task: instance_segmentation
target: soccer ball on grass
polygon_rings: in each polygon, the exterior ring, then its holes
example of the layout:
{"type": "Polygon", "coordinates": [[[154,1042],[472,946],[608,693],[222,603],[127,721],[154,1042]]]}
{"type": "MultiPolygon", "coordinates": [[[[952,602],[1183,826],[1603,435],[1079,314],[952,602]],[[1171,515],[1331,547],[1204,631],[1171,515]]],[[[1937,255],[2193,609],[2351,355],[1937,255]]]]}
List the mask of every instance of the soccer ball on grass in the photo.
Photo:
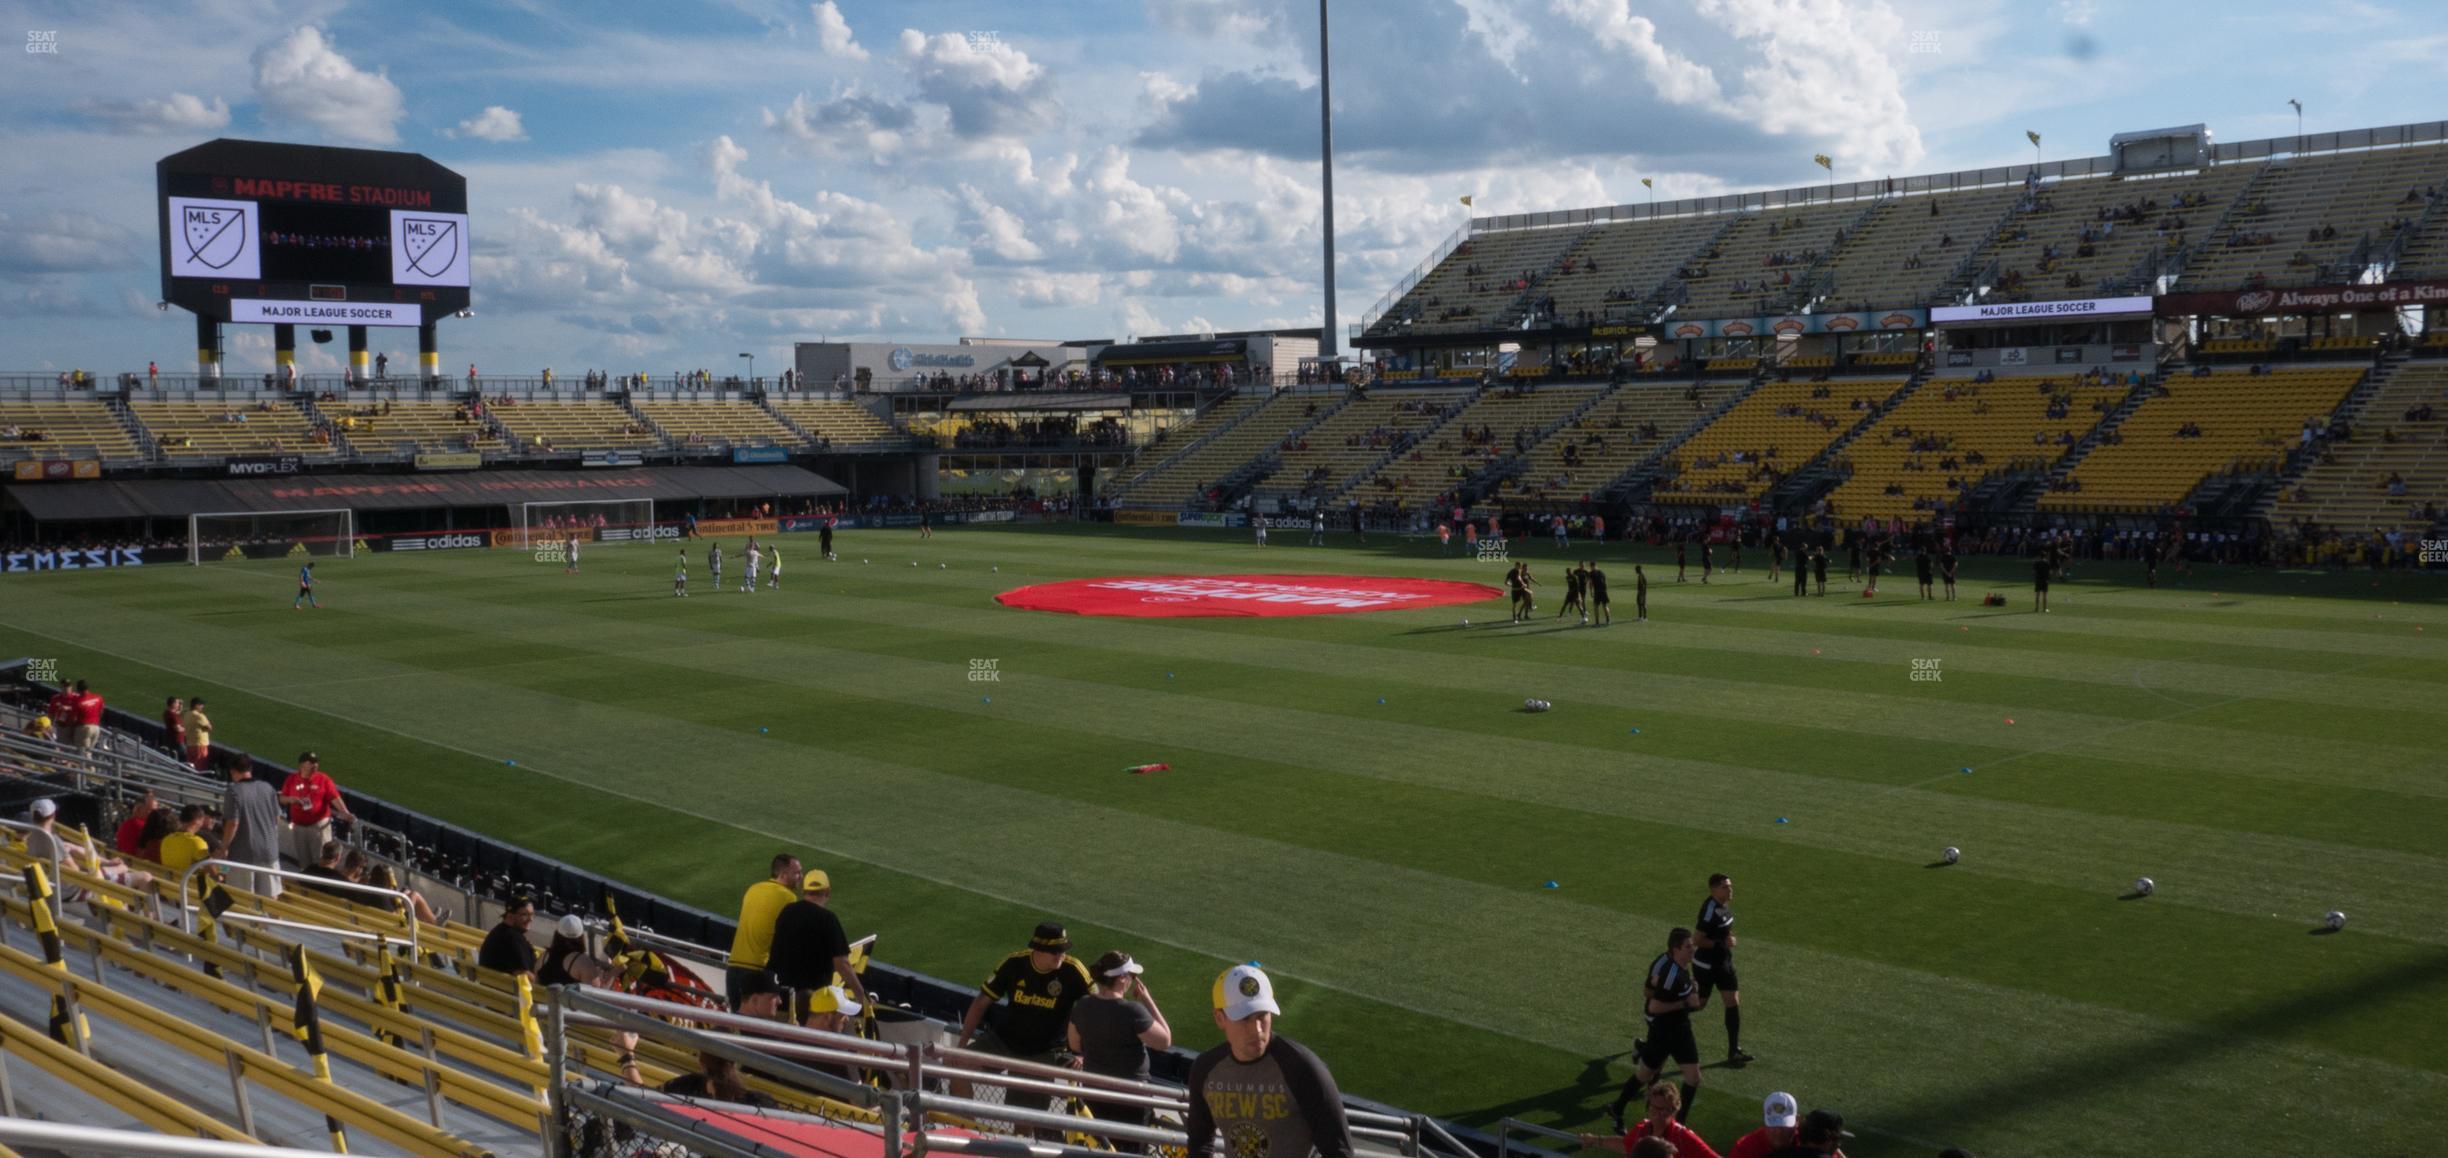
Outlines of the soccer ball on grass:
{"type": "Polygon", "coordinates": [[[2155,882],[2150,878],[2145,876],[2139,878],[2134,882],[2132,891],[2136,894],[2142,896],[2149,896],[2155,893],[2155,882]]]}
{"type": "Polygon", "coordinates": [[[2346,925],[2347,915],[2341,910],[2332,910],[2327,913],[2324,920],[2325,927],[2332,932],[2340,930],[2346,925]]]}
{"type": "Polygon", "coordinates": [[[1954,846],[1947,846],[1942,851],[1942,858],[1945,864],[1952,865],[1959,863],[1961,854],[1960,849],[1954,846]]]}

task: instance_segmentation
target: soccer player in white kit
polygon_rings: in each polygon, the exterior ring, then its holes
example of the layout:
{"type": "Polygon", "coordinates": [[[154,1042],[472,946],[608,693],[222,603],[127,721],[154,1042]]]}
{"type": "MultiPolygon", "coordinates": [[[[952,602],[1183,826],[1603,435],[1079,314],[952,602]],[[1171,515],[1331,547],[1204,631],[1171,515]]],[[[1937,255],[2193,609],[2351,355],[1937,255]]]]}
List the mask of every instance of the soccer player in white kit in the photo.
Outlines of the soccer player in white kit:
{"type": "Polygon", "coordinates": [[[580,555],[579,538],[573,533],[567,539],[565,550],[565,573],[577,573],[579,569],[580,555]]]}
{"type": "Polygon", "coordinates": [[[1267,526],[1264,516],[1260,515],[1253,511],[1250,516],[1255,532],[1255,546],[1262,547],[1267,546],[1267,526]]]}
{"type": "Polygon", "coordinates": [[[688,555],[687,550],[684,546],[679,549],[674,578],[674,594],[678,597],[688,596],[687,585],[687,569],[688,555]]]}
{"type": "Polygon", "coordinates": [[[746,546],[745,553],[747,563],[745,579],[741,591],[753,594],[759,580],[762,557],[761,549],[752,537],[746,546]]]}

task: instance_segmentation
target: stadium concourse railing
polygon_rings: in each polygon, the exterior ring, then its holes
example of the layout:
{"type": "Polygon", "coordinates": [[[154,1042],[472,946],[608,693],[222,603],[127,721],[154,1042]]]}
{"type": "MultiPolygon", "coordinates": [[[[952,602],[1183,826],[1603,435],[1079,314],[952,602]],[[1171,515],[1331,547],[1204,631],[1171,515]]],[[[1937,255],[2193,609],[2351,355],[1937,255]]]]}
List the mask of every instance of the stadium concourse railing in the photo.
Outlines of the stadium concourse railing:
{"type": "MultiPolygon", "coordinates": [[[[576,903],[596,913],[614,905],[633,938],[718,968],[735,927],[730,919],[588,872],[354,790],[342,789],[361,828],[400,839],[400,861],[411,848],[467,867],[461,878],[486,881],[502,892],[517,891],[576,903]]],[[[1496,1154],[1495,1138],[1478,1131],[1347,1095],[1356,1133],[1403,1153],[1496,1154]]],[[[919,1032],[933,1035],[962,1018],[975,989],[872,960],[862,975],[871,994],[921,1025],[919,1032]]],[[[1176,1098],[1196,1054],[1177,1048],[1152,1055],[1152,1076],[1175,1086],[1150,1086],[1176,1098]]],[[[1007,1086],[1029,1063],[936,1047],[933,1074],[960,1068],[956,1063],[991,1064],[1004,1072],[1007,1086]]],[[[106,709],[106,730],[132,734],[158,744],[167,740],[158,722],[114,708],[106,709]]],[[[19,696],[50,687],[29,680],[27,660],[0,662],[0,693],[14,685],[19,696]]],[[[468,922],[481,928],[501,911],[500,896],[484,897],[469,893],[468,922]]],[[[946,1134],[937,1148],[970,1150],[1003,1158],[1020,1158],[1020,1152],[946,1134]]],[[[261,776],[285,778],[292,768],[216,744],[217,759],[249,755],[261,776]]],[[[418,981],[464,987],[464,979],[410,965],[418,981]]],[[[196,939],[179,922],[150,922],[152,936],[196,939]]],[[[1041,1078],[1078,1082],[1079,1072],[1043,1067],[1041,1078]]],[[[329,935],[344,927],[327,920],[295,922],[329,935]]],[[[451,884],[422,872],[410,880],[417,889],[451,884]]],[[[723,1016],[698,1007],[685,1007],[689,1018],[703,1022],[723,1016]]],[[[745,1018],[760,1032],[794,1028],[745,1018]]],[[[110,920],[150,920],[113,911],[110,920]]],[[[0,849],[0,857],[26,855],[20,850],[0,849]]],[[[347,966],[317,964],[328,974],[347,966]]],[[[234,866],[245,871],[264,871],[258,866],[234,866]]],[[[0,694],[0,710],[7,709],[7,695],[0,694]]],[[[1006,1116],[1027,1111],[997,1109],[1006,1116]]],[[[269,907],[257,899],[258,913],[269,907]]]]}
{"type": "MultiPolygon", "coordinates": [[[[547,1151],[555,1156],[593,1152],[582,1144],[615,1123],[707,1155],[745,1154],[754,1136],[789,1138],[797,1130],[862,1133],[886,1152],[916,1156],[932,1150],[1032,1158],[1110,1154],[1125,1145],[1171,1156],[1186,1147],[1184,1090],[920,1042],[881,1041],[607,991],[562,986],[553,990],[544,1033],[547,1068],[568,1076],[547,1094],[556,1124],[547,1151]],[[641,1047],[652,1041],[668,1055],[719,1057],[756,1070],[763,1078],[822,1096],[816,1114],[750,1109],[671,1095],[624,1082],[585,1077],[570,1049],[577,1028],[636,1034],[641,1047]],[[1149,1109],[1157,1126],[1101,1121],[1091,1113],[1021,1108],[1008,1103],[1010,1093],[1062,1099],[1077,1111],[1082,1098],[1149,1109]],[[672,1112],[682,1105],[699,1112],[683,1117],[672,1112]],[[1013,1136],[989,1136],[982,1130],[1009,1130],[1013,1136]]],[[[1470,1149],[1424,1117],[1350,1110],[1355,1145],[1362,1154],[1411,1158],[1469,1158],[1470,1149]]]]}

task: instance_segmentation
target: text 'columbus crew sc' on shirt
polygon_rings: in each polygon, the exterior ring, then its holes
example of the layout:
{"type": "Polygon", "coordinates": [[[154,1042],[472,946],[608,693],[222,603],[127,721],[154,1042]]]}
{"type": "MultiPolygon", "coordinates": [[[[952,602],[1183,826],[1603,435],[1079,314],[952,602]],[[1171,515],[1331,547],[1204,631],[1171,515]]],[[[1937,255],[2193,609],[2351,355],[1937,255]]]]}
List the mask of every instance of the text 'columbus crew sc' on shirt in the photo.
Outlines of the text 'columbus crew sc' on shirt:
{"type": "Polygon", "coordinates": [[[1218,1133],[1224,1144],[1223,1158],[1348,1158],[1354,1148],[1340,1093],[1326,1067],[1311,1051],[1282,1036],[1273,1036],[1261,1057],[1251,1063],[1237,1060],[1228,1044],[1211,1048],[1194,1062],[1188,1081],[1187,1158],[1211,1158],[1218,1133]]]}

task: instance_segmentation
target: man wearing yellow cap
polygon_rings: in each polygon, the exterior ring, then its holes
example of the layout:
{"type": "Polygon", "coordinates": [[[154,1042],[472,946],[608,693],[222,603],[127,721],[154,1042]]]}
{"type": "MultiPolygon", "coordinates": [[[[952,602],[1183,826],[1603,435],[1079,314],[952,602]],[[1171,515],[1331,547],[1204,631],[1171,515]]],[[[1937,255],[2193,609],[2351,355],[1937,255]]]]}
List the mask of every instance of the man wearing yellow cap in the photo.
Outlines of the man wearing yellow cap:
{"type": "Polygon", "coordinates": [[[1354,1153],[1353,1141],[1339,1089],[1324,1063],[1310,1050],[1273,1032],[1273,1019],[1280,1013],[1268,976],[1254,964],[1236,965],[1220,975],[1211,991],[1215,1020],[1226,1041],[1202,1054],[1193,1064],[1188,1081],[1187,1158],[1212,1158],[1219,1134],[1230,1158],[1347,1158],[1354,1153]]]}

